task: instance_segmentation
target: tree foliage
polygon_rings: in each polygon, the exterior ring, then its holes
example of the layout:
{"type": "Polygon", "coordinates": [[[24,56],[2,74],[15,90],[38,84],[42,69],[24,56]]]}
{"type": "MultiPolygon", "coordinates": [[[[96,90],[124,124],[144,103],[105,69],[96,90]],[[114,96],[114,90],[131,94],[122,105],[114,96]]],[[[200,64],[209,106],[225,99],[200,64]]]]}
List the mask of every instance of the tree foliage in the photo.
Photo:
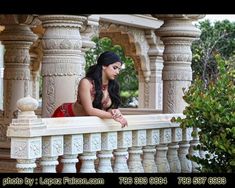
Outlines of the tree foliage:
{"type": "Polygon", "coordinates": [[[122,70],[119,75],[118,79],[120,86],[121,94],[120,92],[122,103],[121,107],[129,107],[128,105],[129,103],[133,98],[138,96],[138,80],[137,76],[138,74],[134,67],[134,63],[132,59],[128,57],[125,56],[123,48],[119,45],[113,45],[111,39],[105,37],[103,38],[94,37],[92,40],[96,43],[96,47],[91,49],[90,50],[86,52],[85,57],[86,60],[85,71],[87,71],[88,67],[96,63],[97,58],[102,52],[107,51],[112,51],[119,55],[121,59],[124,64],[122,70]]]}
{"type": "Polygon", "coordinates": [[[194,149],[199,150],[203,150],[208,152],[204,158],[188,155],[189,159],[200,164],[200,171],[205,172],[235,172],[235,99],[235,61],[224,61],[218,54],[214,58],[218,66],[218,77],[214,80],[210,80],[206,88],[203,81],[198,76],[190,87],[189,90],[185,92],[184,99],[188,104],[183,113],[186,117],[184,118],[171,119],[174,121],[179,122],[182,128],[194,127],[199,129],[199,133],[193,132],[193,135],[198,134],[199,136],[200,144],[194,149]]]}
{"type": "Polygon", "coordinates": [[[192,46],[192,50],[193,56],[192,63],[193,75],[194,79],[198,74],[206,84],[212,79],[216,79],[218,73],[217,64],[215,60],[215,55],[220,54],[222,58],[227,60],[234,55],[235,45],[235,22],[231,23],[230,21],[226,20],[222,21],[218,21],[213,24],[208,20],[204,20],[206,21],[199,22],[199,25],[195,25],[201,30],[200,40],[195,41],[192,46]]]}
{"type": "Polygon", "coordinates": [[[193,127],[194,129],[192,136],[199,136],[200,143],[193,149],[198,150],[202,150],[207,153],[205,157],[188,155],[187,157],[191,160],[199,164],[199,170],[202,172],[235,172],[235,99],[235,58],[234,54],[235,50],[235,23],[232,23],[226,20],[212,24],[209,20],[205,20],[197,25],[202,32],[199,40],[194,42],[192,46],[193,59],[192,61],[193,77],[194,79],[192,84],[187,91],[184,91],[184,99],[188,105],[183,112],[186,118],[173,118],[172,121],[180,122],[180,125],[183,129],[193,127]]]}

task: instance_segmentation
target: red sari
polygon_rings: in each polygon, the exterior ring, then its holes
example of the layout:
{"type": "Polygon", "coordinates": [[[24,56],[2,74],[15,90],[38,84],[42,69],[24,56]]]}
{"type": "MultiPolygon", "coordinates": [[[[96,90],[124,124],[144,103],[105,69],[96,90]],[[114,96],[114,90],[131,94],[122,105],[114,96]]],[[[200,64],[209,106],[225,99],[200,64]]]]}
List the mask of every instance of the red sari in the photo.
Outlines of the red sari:
{"type": "Polygon", "coordinates": [[[74,103],[65,103],[63,104],[56,109],[51,117],[71,117],[75,116],[72,109],[72,104],[74,103]]]}

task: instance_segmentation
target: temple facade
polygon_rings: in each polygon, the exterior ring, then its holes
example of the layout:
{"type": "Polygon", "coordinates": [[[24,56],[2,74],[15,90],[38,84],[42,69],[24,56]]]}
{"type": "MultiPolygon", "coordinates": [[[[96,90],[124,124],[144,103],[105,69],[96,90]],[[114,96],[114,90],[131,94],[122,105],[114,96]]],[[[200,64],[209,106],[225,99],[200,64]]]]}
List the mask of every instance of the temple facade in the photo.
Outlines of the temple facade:
{"type": "Polygon", "coordinates": [[[186,153],[193,152],[192,147],[198,143],[198,138],[191,137],[192,130],[183,130],[176,124],[169,121],[172,117],[181,116],[186,104],[183,99],[183,88],[188,88],[192,80],[192,73],[191,64],[192,58],[191,45],[193,41],[199,39],[200,31],[192,24],[206,15],[176,14],[114,14],[96,15],[90,14],[84,15],[23,15],[5,14],[0,16],[0,152],[0,172],[55,172],[59,163],[63,164],[62,172],[195,172],[196,165],[186,159],[186,153]],[[114,44],[120,45],[124,49],[125,55],[132,58],[138,74],[139,92],[139,105],[137,109],[121,109],[129,123],[129,128],[122,129],[112,120],[103,120],[96,117],[50,118],[51,114],[61,103],[75,101],[77,94],[77,85],[85,73],[85,51],[95,47],[95,43],[91,40],[94,36],[110,38],[114,44]],[[42,76],[42,99],[39,98],[39,81],[42,76]],[[76,166],[80,159],[82,165],[79,170],[76,166]],[[41,105],[37,104],[42,100],[41,105]],[[58,160],[59,155],[62,159],[58,160]]]}

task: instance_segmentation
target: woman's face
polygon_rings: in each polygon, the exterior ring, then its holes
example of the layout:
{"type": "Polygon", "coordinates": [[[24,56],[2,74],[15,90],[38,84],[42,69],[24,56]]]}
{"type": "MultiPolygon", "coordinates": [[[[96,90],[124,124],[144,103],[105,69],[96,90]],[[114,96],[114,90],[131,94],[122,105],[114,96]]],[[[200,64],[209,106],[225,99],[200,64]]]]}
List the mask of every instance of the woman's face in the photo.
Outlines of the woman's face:
{"type": "Polygon", "coordinates": [[[118,75],[121,69],[122,64],[120,62],[116,62],[107,66],[103,66],[103,70],[104,74],[105,77],[110,80],[114,80],[118,75]]]}

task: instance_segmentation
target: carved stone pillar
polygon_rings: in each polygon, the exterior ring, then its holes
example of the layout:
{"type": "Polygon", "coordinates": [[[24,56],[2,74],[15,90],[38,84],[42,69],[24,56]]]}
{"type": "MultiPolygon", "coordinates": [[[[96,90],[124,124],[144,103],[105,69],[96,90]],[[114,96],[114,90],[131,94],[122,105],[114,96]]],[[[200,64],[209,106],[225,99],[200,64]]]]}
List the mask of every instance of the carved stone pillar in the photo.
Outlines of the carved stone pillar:
{"type": "Polygon", "coordinates": [[[4,118],[9,119],[13,118],[13,112],[17,109],[16,104],[17,100],[26,96],[29,94],[29,86],[30,72],[29,68],[30,60],[29,49],[32,44],[38,37],[31,31],[30,27],[35,25],[39,23],[37,19],[33,16],[29,15],[15,15],[0,15],[0,24],[4,24],[5,28],[0,34],[0,39],[5,46],[4,67],[4,118]]]}
{"type": "Polygon", "coordinates": [[[83,25],[83,27],[81,29],[82,47],[81,52],[82,50],[82,70],[81,77],[85,76],[85,62],[86,64],[85,57],[85,53],[90,49],[95,47],[96,46],[95,42],[92,41],[92,38],[96,35],[98,35],[99,17],[88,17],[87,24],[83,25]]]}
{"type": "MultiPolygon", "coordinates": [[[[0,110],[4,109],[3,108],[3,71],[4,67],[3,69],[4,57],[4,47],[1,42],[0,40],[0,110]]],[[[1,114],[0,117],[1,119],[1,114]]]]}
{"type": "Polygon", "coordinates": [[[184,94],[182,89],[185,88],[187,89],[191,83],[192,77],[191,62],[192,58],[191,45],[194,40],[198,38],[200,34],[200,30],[195,27],[192,22],[201,17],[197,15],[156,15],[152,15],[159,19],[164,20],[164,24],[160,28],[156,30],[156,34],[160,37],[164,44],[165,48],[163,54],[164,63],[163,74],[163,113],[182,113],[186,105],[186,104],[182,97],[184,94]]]}
{"type": "Polygon", "coordinates": [[[30,95],[37,100],[39,100],[39,89],[40,73],[40,65],[41,67],[40,61],[36,53],[31,53],[30,55],[31,59],[31,63],[30,70],[31,72],[30,77],[31,75],[30,82],[30,95]]]}
{"type": "Polygon", "coordinates": [[[41,63],[43,54],[42,51],[42,44],[41,40],[43,32],[41,25],[32,29],[33,32],[38,35],[38,40],[32,44],[31,48],[30,49],[30,56],[31,60],[30,69],[31,73],[30,86],[30,95],[37,100],[39,100],[40,96],[39,97],[40,91],[39,93],[40,87],[40,81],[41,63]]]}
{"type": "Polygon", "coordinates": [[[161,46],[162,41],[161,43],[159,36],[158,38],[153,31],[154,30],[149,30],[145,32],[145,34],[146,38],[150,46],[148,53],[150,61],[150,66],[151,74],[149,84],[150,85],[149,90],[149,108],[160,110],[162,110],[162,73],[163,63],[162,54],[163,50],[161,46]]]}
{"type": "Polygon", "coordinates": [[[61,15],[41,15],[39,17],[42,22],[42,25],[45,30],[44,34],[42,38],[43,54],[42,66],[43,86],[43,92],[42,97],[43,101],[42,112],[42,117],[50,117],[57,106],[65,102],[74,102],[76,99],[77,84],[81,78],[82,68],[83,59],[81,50],[82,44],[81,36],[79,30],[82,26],[83,23],[87,18],[83,16],[61,15]]]}

